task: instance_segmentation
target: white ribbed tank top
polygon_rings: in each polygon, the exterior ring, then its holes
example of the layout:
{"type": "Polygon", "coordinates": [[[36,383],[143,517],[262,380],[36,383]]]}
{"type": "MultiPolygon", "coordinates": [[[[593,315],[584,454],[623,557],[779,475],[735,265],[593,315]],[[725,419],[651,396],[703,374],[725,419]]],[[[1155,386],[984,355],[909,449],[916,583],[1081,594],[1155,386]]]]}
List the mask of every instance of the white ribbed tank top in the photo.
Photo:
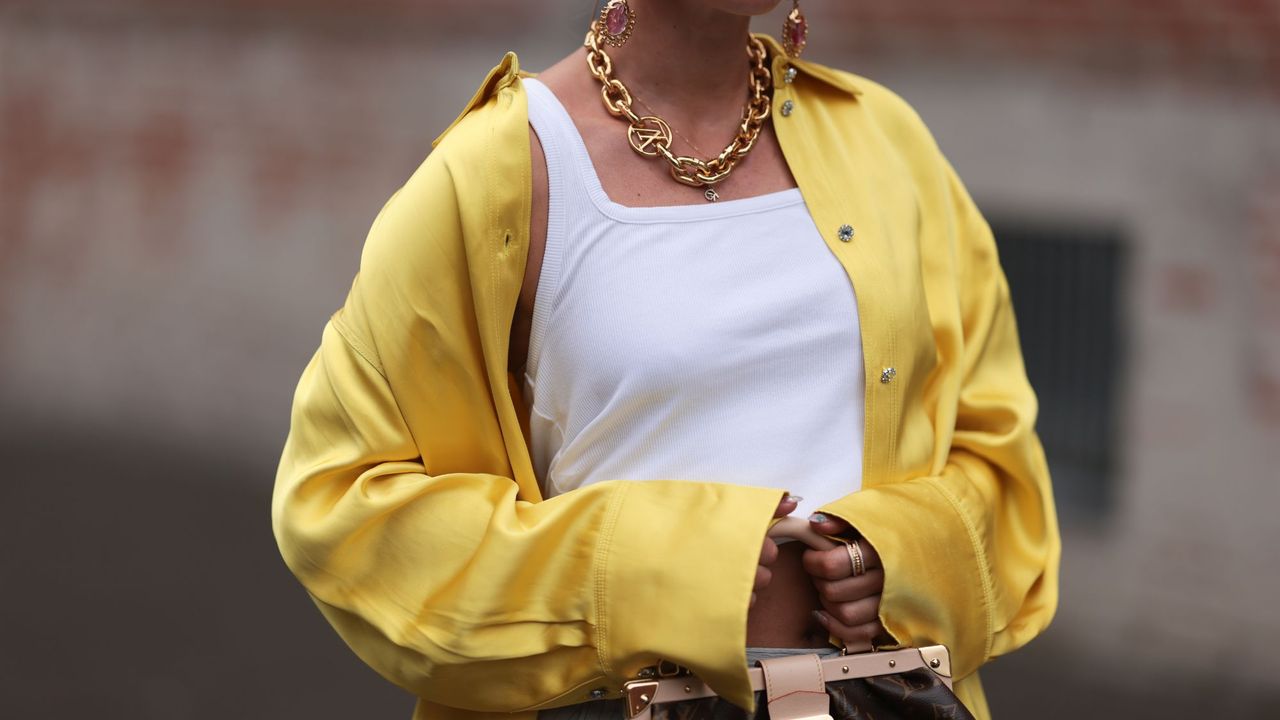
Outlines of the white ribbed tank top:
{"type": "Polygon", "coordinates": [[[526,77],[530,123],[544,150],[549,182],[548,228],[534,308],[523,390],[530,409],[531,451],[537,476],[548,498],[603,479],[680,479],[782,488],[802,497],[798,516],[861,487],[865,388],[857,305],[850,279],[817,230],[798,189],[697,205],[630,207],[611,202],[603,190],[584,143],[566,109],[543,83],[526,77]]]}

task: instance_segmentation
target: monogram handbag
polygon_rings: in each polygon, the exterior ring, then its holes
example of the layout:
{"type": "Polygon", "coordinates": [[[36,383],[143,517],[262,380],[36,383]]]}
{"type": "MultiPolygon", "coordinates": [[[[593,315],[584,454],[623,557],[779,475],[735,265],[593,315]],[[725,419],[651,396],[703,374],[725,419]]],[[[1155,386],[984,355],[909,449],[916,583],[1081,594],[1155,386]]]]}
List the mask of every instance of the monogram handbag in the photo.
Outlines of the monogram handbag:
{"type": "MultiPolygon", "coordinates": [[[[722,698],[685,668],[664,660],[642,677],[625,683],[622,700],[628,720],[883,720],[934,720],[938,718],[974,720],[952,691],[949,652],[943,644],[824,657],[809,653],[762,659],[748,671],[756,702],[755,716],[722,698]]],[[[805,520],[786,516],[773,524],[767,533],[772,537],[799,540],[818,550],[838,547],[834,541],[813,531],[805,520]]]]}

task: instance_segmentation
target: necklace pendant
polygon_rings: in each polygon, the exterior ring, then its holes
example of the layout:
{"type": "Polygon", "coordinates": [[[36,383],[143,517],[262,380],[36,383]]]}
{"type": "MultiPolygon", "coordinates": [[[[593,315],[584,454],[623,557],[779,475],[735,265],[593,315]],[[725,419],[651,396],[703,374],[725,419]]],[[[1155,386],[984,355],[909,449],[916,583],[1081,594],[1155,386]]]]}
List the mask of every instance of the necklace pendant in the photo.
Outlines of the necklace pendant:
{"type": "Polygon", "coordinates": [[[655,157],[660,154],[659,148],[665,149],[670,147],[672,133],[669,125],[659,117],[653,116],[640,117],[638,122],[628,127],[628,140],[635,151],[643,156],[655,157]]]}
{"type": "Polygon", "coordinates": [[[708,187],[704,192],[704,196],[708,201],[713,202],[717,201],[719,199],[719,195],[714,188],[708,187]]]}

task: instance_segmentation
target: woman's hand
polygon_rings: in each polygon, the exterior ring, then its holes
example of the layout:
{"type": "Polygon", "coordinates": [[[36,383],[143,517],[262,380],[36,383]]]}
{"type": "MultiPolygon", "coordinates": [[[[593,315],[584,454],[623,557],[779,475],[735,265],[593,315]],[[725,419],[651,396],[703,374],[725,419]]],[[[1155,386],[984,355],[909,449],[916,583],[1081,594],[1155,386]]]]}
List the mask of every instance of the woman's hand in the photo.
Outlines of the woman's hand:
{"type": "MultiPolygon", "coordinates": [[[[766,535],[763,544],[753,589],[750,599],[749,607],[754,606],[757,597],[756,590],[761,590],[771,582],[772,572],[769,568],[778,558],[778,547],[774,540],[766,535]]],[[[779,503],[773,517],[777,518],[787,516],[796,509],[801,498],[787,494],[779,503]]]]}
{"type": "Polygon", "coordinates": [[[879,620],[879,606],[884,584],[884,573],[877,551],[847,523],[839,519],[816,513],[810,517],[811,527],[820,534],[856,540],[863,556],[865,569],[863,574],[853,578],[853,565],[849,552],[843,544],[830,550],[805,550],[802,560],[803,567],[811,576],[825,611],[813,611],[816,618],[833,635],[843,640],[850,652],[870,651],[877,636],[888,635],[879,620]]]}

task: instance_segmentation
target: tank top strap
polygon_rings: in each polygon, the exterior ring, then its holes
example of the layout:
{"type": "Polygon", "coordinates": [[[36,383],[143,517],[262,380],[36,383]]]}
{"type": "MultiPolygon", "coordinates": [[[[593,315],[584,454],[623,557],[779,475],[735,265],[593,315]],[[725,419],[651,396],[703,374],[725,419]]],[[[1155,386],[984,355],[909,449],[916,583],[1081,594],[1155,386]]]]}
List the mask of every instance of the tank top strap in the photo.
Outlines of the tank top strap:
{"type": "Polygon", "coordinates": [[[529,122],[542,146],[548,177],[548,221],[535,304],[533,308],[524,382],[526,400],[532,403],[537,396],[536,384],[542,343],[554,303],[551,299],[558,296],[563,264],[565,260],[571,198],[585,198],[586,188],[581,171],[575,168],[574,151],[576,132],[571,120],[549,88],[535,78],[524,78],[523,82],[527,92],[529,122]]]}
{"type": "Polygon", "coordinates": [[[542,146],[548,172],[549,195],[551,199],[579,196],[587,190],[587,172],[594,172],[591,168],[583,164],[590,161],[580,156],[579,147],[581,140],[571,118],[549,88],[535,78],[524,78],[524,82],[528,96],[529,120],[542,146]]]}

